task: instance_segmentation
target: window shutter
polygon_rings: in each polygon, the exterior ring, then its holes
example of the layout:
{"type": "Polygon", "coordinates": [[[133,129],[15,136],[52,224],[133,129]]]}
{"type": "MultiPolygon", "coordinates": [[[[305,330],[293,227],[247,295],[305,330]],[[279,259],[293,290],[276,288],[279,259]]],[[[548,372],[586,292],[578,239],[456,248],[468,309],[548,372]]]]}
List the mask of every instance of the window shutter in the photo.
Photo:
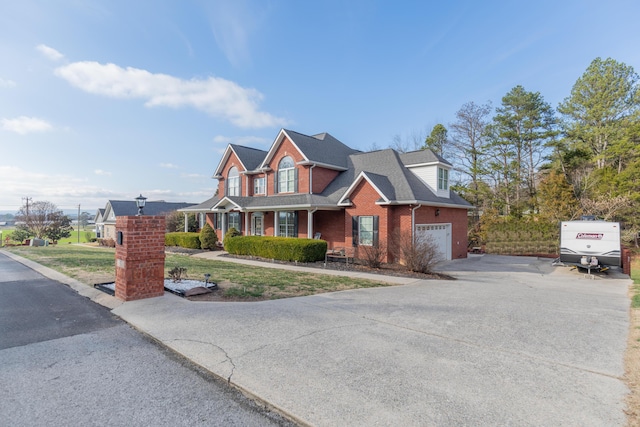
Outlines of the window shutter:
{"type": "Polygon", "coordinates": [[[357,247],[358,243],[359,232],[358,227],[359,225],[358,216],[353,216],[352,219],[352,245],[357,247]]]}
{"type": "Polygon", "coordinates": [[[294,224],[293,237],[298,237],[298,211],[294,211],[293,213],[294,219],[293,217],[294,224]]]}
{"type": "Polygon", "coordinates": [[[298,168],[294,169],[294,185],[293,192],[297,193],[298,191],[298,168]]]}
{"type": "Polygon", "coordinates": [[[274,194],[275,194],[279,193],[278,184],[279,180],[278,179],[279,174],[280,173],[276,172],[274,174],[274,194]]]}
{"type": "Polygon", "coordinates": [[[379,235],[379,231],[378,233],[379,227],[379,216],[373,216],[373,241],[372,243],[374,247],[378,247],[379,235]]]}

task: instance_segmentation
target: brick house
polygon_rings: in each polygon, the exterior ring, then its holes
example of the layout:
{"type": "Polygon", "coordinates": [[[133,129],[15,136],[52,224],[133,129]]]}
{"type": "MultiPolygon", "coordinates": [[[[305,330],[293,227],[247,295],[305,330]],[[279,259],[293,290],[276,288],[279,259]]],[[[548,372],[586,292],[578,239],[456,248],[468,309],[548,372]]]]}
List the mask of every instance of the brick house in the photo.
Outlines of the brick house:
{"type": "Polygon", "coordinates": [[[282,129],[268,151],[231,144],[227,147],[212,177],[218,179],[217,195],[200,204],[181,209],[185,213],[198,213],[206,216],[206,220],[216,231],[221,241],[227,229],[234,227],[245,235],[259,235],[319,238],[327,241],[329,249],[345,249],[349,255],[357,257],[361,246],[380,246],[388,252],[385,262],[397,260],[391,245],[405,235],[414,238],[431,236],[445,259],[467,257],[467,212],[471,205],[449,189],[449,175],[452,165],[429,150],[401,153],[391,149],[363,152],[350,148],[327,133],[310,136],[282,129]]]}
{"type": "MultiPolygon", "coordinates": [[[[121,216],[135,216],[138,212],[138,208],[135,200],[109,200],[106,204],[104,209],[99,209],[96,215],[95,220],[98,237],[108,239],[115,239],[116,221],[116,217],[121,216]]],[[[144,210],[144,215],[165,216],[170,213],[189,206],[189,203],[181,202],[147,201],[144,210]]]]}

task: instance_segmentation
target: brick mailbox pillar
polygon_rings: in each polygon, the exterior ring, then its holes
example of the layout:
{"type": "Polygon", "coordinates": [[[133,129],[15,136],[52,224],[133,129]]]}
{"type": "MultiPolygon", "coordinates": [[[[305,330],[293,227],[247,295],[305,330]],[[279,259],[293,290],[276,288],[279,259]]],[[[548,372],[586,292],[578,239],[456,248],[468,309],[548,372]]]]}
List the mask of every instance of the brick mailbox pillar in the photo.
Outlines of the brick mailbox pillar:
{"type": "Polygon", "coordinates": [[[126,301],[162,296],[164,292],[165,235],[165,218],[161,216],[118,216],[116,220],[116,253],[115,257],[116,271],[115,296],[119,299],[126,301]]]}

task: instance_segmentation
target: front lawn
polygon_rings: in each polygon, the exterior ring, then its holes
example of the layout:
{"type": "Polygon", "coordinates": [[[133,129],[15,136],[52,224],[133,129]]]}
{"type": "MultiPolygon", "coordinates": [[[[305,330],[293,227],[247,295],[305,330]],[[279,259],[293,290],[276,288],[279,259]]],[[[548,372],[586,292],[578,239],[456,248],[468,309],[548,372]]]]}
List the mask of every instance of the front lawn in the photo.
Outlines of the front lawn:
{"type": "MultiPolygon", "coordinates": [[[[204,273],[212,274],[210,280],[217,283],[226,283],[225,294],[228,298],[253,298],[274,299],[308,295],[350,289],[387,286],[390,284],[341,276],[302,273],[291,271],[251,266],[216,260],[210,260],[175,254],[167,254],[165,262],[165,277],[169,277],[168,271],[176,267],[183,267],[187,269],[187,279],[204,280],[204,273]]],[[[115,281],[115,249],[98,247],[94,248],[75,245],[58,245],[45,247],[15,247],[6,249],[14,253],[39,263],[76,279],[88,285],[115,281]]]]}

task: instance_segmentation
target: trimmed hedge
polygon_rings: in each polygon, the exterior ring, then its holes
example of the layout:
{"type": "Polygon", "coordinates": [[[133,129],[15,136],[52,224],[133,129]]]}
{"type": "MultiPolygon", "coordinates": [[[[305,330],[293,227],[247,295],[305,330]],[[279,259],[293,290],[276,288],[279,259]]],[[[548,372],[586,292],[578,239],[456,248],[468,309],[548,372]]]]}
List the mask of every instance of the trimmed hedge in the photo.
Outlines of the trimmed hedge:
{"type": "Polygon", "coordinates": [[[237,236],[230,238],[225,237],[224,244],[225,250],[231,254],[257,256],[265,258],[286,261],[312,262],[324,260],[327,248],[327,241],[315,239],[294,238],[261,236],[237,236]]]}
{"type": "Polygon", "coordinates": [[[195,232],[175,232],[171,233],[165,233],[165,246],[176,246],[193,249],[200,249],[201,247],[199,236],[199,233],[195,232]]]}

